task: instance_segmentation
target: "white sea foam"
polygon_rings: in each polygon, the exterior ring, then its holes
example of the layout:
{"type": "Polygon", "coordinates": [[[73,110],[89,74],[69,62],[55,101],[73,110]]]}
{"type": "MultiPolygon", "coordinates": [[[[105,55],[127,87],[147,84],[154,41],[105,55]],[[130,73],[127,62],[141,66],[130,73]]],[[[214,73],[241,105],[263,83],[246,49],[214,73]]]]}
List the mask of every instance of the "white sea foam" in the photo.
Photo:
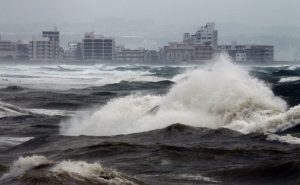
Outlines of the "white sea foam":
{"type": "Polygon", "coordinates": [[[0,118],[2,117],[6,117],[15,116],[24,115],[28,113],[26,110],[24,110],[21,108],[8,103],[2,102],[0,100],[0,118]]]}
{"type": "Polygon", "coordinates": [[[209,184],[222,184],[222,182],[213,178],[204,176],[200,174],[140,174],[139,177],[148,178],[157,178],[166,177],[170,179],[179,180],[192,181],[196,181],[200,184],[204,184],[202,183],[209,184]]]}
{"type": "Polygon", "coordinates": [[[283,77],[285,78],[281,78],[279,82],[280,83],[284,83],[288,82],[299,81],[300,79],[300,77],[283,77]]]}
{"type": "Polygon", "coordinates": [[[295,107],[287,111],[287,105],[283,100],[275,96],[269,87],[262,82],[250,76],[246,70],[238,66],[231,63],[228,58],[221,56],[216,62],[203,68],[189,71],[182,75],[175,77],[177,83],[166,96],[136,96],[132,95],[127,97],[112,100],[91,115],[85,116],[79,119],[75,119],[61,124],[61,133],[65,135],[108,135],[125,134],[146,131],[165,127],[174,123],[180,123],[195,126],[213,128],[226,127],[243,133],[258,132],[268,132],[276,130],[286,124],[292,124],[300,117],[300,107],[295,107]],[[154,111],[149,111],[155,107],[159,107],[154,111]]]}
{"type": "MultiPolygon", "coordinates": [[[[45,109],[27,109],[16,106],[8,103],[2,102],[0,100],[0,118],[3,117],[8,117],[25,115],[30,114],[37,114],[53,116],[56,115],[67,116],[75,114],[75,112],[75,111],[59,110],[51,109],[53,110],[45,109]]],[[[79,111],[76,112],[77,114],[79,111]]]]}
{"type": "Polygon", "coordinates": [[[93,135],[99,135],[99,131],[105,135],[111,135],[120,133],[130,133],[136,130],[143,130],[143,128],[136,128],[139,126],[144,126],[142,125],[137,125],[136,121],[146,116],[148,111],[154,107],[160,104],[161,97],[155,96],[138,96],[132,95],[125,98],[114,99],[101,109],[100,112],[96,112],[91,115],[85,115],[84,118],[78,119],[79,118],[74,118],[71,120],[72,124],[67,123],[63,123],[61,128],[65,134],[70,135],[78,135],[82,134],[93,135]],[[84,120],[89,118],[89,121],[84,120]]]}
{"type": "Polygon", "coordinates": [[[174,178],[177,179],[175,178],[180,179],[181,179],[193,181],[197,181],[210,183],[217,184],[221,183],[221,182],[209,177],[206,177],[202,175],[198,174],[195,175],[191,174],[181,174],[179,175],[178,175],[174,178]]]}
{"type": "Polygon", "coordinates": [[[294,70],[299,69],[300,66],[296,65],[291,65],[293,66],[288,66],[289,71],[290,70],[294,70]]]}
{"type": "Polygon", "coordinates": [[[135,183],[130,181],[121,176],[118,172],[104,169],[99,163],[92,163],[94,164],[83,162],[85,161],[72,161],[68,160],[70,161],[63,161],[55,165],[50,171],[55,173],[58,174],[68,174],[72,177],[76,179],[86,179],[93,180],[99,183],[96,184],[103,184],[120,185],[125,184],[129,185],[133,185],[137,183],[135,183]],[[109,178],[104,178],[102,177],[106,176],[109,178]]]}
{"type": "Polygon", "coordinates": [[[47,109],[25,109],[28,111],[32,113],[37,114],[52,116],[69,116],[74,115],[74,114],[79,112],[80,111],[74,112],[76,111],[63,110],[47,109]]]}
{"type": "Polygon", "coordinates": [[[300,138],[295,137],[288,134],[289,135],[280,136],[275,134],[271,134],[267,136],[267,140],[270,141],[277,141],[282,143],[295,144],[300,144],[300,138]]]}
{"type": "Polygon", "coordinates": [[[54,166],[51,170],[51,171],[59,173],[61,173],[65,172],[73,174],[77,174],[84,177],[97,177],[103,170],[102,166],[99,164],[98,163],[90,164],[83,161],[76,161],[78,162],[70,161],[62,161],[54,166]]]}
{"type": "Polygon", "coordinates": [[[166,79],[163,78],[152,76],[150,72],[146,70],[139,70],[131,71],[130,69],[121,71],[117,70],[115,66],[109,66],[103,65],[97,64],[99,65],[83,65],[79,66],[73,65],[61,65],[57,66],[53,65],[37,66],[33,66],[19,65],[11,67],[12,66],[0,66],[0,88],[14,85],[37,89],[66,90],[72,88],[83,88],[93,86],[101,86],[106,84],[117,83],[121,81],[157,81],[166,79]]]}
{"type": "Polygon", "coordinates": [[[46,158],[47,157],[34,155],[35,156],[21,157],[15,161],[10,168],[9,172],[3,175],[1,179],[11,178],[13,177],[17,177],[34,168],[43,164],[48,164],[52,162],[46,158]]]}

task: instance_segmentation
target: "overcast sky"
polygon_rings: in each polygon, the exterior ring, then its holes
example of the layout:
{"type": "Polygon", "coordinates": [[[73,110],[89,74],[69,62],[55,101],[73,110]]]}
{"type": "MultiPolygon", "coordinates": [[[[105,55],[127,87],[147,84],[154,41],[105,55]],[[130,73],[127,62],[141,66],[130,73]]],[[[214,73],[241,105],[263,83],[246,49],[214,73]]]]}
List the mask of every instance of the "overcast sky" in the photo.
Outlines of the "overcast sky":
{"type": "Polygon", "coordinates": [[[208,21],[227,23],[244,23],[252,25],[279,26],[300,26],[300,0],[0,0],[1,4],[0,9],[0,23],[21,23],[44,22],[44,21],[57,23],[66,22],[70,23],[85,22],[93,22],[98,19],[111,17],[120,18],[128,20],[149,20],[159,24],[169,24],[188,25],[202,23],[208,21]]]}

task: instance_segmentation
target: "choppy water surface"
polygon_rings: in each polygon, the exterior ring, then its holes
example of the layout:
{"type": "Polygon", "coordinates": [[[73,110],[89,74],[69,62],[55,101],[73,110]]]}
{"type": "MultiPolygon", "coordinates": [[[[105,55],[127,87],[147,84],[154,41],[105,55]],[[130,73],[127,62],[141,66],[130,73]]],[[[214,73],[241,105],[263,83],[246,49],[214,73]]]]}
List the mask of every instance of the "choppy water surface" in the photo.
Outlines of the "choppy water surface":
{"type": "Polygon", "coordinates": [[[122,66],[100,65],[83,66],[79,65],[15,65],[0,65],[0,184],[8,185],[55,184],[177,184],[296,184],[300,182],[300,144],[300,69],[297,65],[275,66],[238,66],[223,57],[206,65],[196,66],[158,66],[126,65],[122,66]]]}

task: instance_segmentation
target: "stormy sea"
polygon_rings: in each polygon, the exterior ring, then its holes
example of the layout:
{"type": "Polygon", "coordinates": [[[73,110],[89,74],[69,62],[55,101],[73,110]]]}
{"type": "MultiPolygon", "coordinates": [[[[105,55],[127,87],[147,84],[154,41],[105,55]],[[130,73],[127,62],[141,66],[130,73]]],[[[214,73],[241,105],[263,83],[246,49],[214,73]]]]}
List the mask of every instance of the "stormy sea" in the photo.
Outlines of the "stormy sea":
{"type": "Polygon", "coordinates": [[[112,65],[106,64],[84,65],[53,64],[29,65],[16,65],[0,64],[0,185],[7,185],[131,185],[210,184],[230,184],[234,185],[261,184],[267,185],[300,184],[300,65],[253,65],[239,66],[226,57],[222,56],[204,65],[151,66],[145,65],[112,65]]]}

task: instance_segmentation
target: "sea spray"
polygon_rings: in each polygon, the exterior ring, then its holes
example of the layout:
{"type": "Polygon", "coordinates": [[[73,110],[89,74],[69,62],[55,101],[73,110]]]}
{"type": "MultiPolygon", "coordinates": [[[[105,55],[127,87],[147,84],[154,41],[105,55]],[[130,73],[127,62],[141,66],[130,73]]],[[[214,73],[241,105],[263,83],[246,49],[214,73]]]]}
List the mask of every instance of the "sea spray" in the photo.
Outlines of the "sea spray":
{"type": "Polygon", "coordinates": [[[225,56],[220,56],[209,64],[201,68],[188,71],[174,78],[177,83],[170,90],[165,96],[155,96],[151,95],[143,96],[133,95],[112,100],[91,115],[87,115],[80,118],[75,118],[61,124],[61,133],[65,135],[92,135],[101,136],[133,133],[147,131],[165,127],[174,123],[180,123],[200,127],[216,128],[225,127],[244,133],[257,132],[266,132],[273,131],[285,124],[290,124],[295,120],[299,119],[300,113],[299,107],[295,107],[292,111],[287,111],[287,105],[283,100],[275,96],[269,86],[255,78],[251,77],[246,69],[234,64],[225,56]],[[155,111],[151,111],[155,107],[155,111]]]}

